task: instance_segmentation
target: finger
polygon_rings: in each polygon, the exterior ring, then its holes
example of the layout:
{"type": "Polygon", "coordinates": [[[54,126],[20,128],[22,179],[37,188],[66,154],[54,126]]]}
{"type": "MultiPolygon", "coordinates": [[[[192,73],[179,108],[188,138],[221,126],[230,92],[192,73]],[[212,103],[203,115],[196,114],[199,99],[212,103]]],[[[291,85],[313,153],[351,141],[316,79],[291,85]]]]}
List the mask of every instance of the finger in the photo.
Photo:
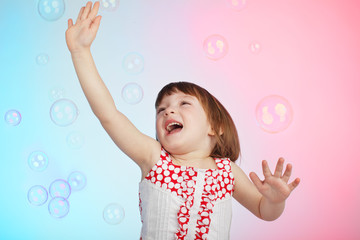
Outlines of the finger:
{"type": "Polygon", "coordinates": [[[265,177],[271,177],[272,175],[267,162],[268,161],[264,160],[262,162],[263,173],[265,177]]]}
{"type": "Polygon", "coordinates": [[[276,166],[274,174],[274,176],[280,178],[282,174],[283,168],[284,160],[283,158],[279,158],[279,159],[276,166]]]}
{"type": "Polygon", "coordinates": [[[90,2],[87,2],[86,6],[83,13],[81,17],[81,20],[83,20],[89,17],[88,16],[88,15],[91,9],[92,3],[93,2],[88,1],[90,2]]]}
{"type": "Polygon", "coordinates": [[[259,191],[260,191],[260,188],[261,190],[263,184],[261,180],[259,178],[256,173],[252,172],[249,175],[249,176],[251,180],[259,191]]]}
{"type": "Polygon", "coordinates": [[[72,19],[68,19],[68,28],[69,28],[73,26],[73,22],[72,19]]]}
{"type": "Polygon", "coordinates": [[[99,27],[102,16],[100,15],[98,16],[97,16],[93,22],[90,27],[93,31],[97,32],[97,31],[99,27]]]}
{"type": "Polygon", "coordinates": [[[300,182],[300,178],[296,178],[293,182],[289,184],[289,187],[292,192],[297,186],[298,186],[300,182]]]}
{"type": "Polygon", "coordinates": [[[85,9],[85,7],[82,7],[80,10],[77,18],[76,23],[80,20],[81,20],[81,17],[85,9]]]}
{"type": "Polygon", "coordinates": [[[89,18],[93,21],[94,21],[96,16],[98,12],[100,3],[98,2],[99,1],[95,2],[91,11],[89,14],[89,18]]]}
{"type": "Polygon", "coordinates": [[[282,178],[286,183],[289,181],[292,171],[292,166],[291,164],[287,164],[284,174],[282,178]]]}

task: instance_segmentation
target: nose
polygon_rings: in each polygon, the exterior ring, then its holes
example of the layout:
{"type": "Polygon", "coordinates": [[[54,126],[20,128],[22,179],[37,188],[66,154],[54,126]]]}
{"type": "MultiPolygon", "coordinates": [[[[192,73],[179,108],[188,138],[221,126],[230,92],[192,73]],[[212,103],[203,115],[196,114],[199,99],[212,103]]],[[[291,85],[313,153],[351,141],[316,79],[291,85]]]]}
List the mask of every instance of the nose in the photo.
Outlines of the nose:
{"type": "Polygon", "coordinates": [[[176,111],[172,108],[167,108],[165,111],[165,115],[167,116],[171,114],[174,114],[175,112],[176,111]]]}

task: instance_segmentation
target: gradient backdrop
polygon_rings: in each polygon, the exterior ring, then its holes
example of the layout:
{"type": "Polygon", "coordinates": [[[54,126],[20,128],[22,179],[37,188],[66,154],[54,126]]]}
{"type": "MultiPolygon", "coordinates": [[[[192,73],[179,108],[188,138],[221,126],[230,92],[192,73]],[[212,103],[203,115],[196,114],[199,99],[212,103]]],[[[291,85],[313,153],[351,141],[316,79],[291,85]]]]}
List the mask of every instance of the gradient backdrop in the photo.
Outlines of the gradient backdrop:
{"type": "MultiPolygon", "coordinates": [[[[262,175],[261,160],[267,159],[273,170],[278,157],[282,156],[294,166],[292,179],[300,176],[301,184],[288,199],[285,213],[275,222],[265,222],[258,219],[234,200],[231,239],[294,239],[360,239],[359,217],[360,187],[359,175],[360,143],[360,2],[353,0],[320,0],[316,1],[268,0],[227,1],[221,0],[172,1],[168,0],[122,0],[111,10],[111,1],[104,1],[99,13],[103,16],[99,32],[92,46],[92,52],[101,76],[112,94],[118,108],[145,134],[155,137],[155,113],[153,104],[158,91],[167,83],[182,80],[194,82],[206,88],[225,105],[236,123],[241,143],[242,157],[237,162],[247,174],[252,170],[262,175]],[[265,131],[256,117],[256,109],[261,100],[270,94],[284,97],[292,107],[293,113],[281,102],[280,111],[283,119],[293,119],[285,130],[265,131]],[[133,61],[133,66],[143,65],[143,70],[129,74],[130,66],[123,63],[130,52],[141,54],[142,59],[133,61]],[[137,83],[143,91],[143,98],[132,88],[127,99],[121,95],[126,83],[137,83]],[[215,34],[224,38],[207,45],[206,39],[215,34]],[[208,57],[217,54],[219,59],[208,57]],[[135,105],[129,100],[139,100],[135,105]]],[[[141,226],[138,204],[138,185],[140,174],[139,168],[115,146],[91,111],[78,82],[65,41],[68,17],[76,20],[79,8],[87,2],[78,0],[39,1],[0,0],[0,139],[0,239],[138,239],[141,226]],[[55,179],[67,179],[72,171],[80,171],[87,180],[85,188],[79,191],[72,191],[68,200],[70,207],[68,214],[61,218],[54,217],[47,211],[51,196],[41,207],[30,204],[27,191],[34,185],[42,185],[46,190],[55,179]],[[53,103],[61,98],[70,99],[80,111],[74,122],[64,128],[52,121],[49,113],[53,103]],[[119,224],[110,224],[103,218],[105,207],[114,202],[123,208],[125,216],[119,224]],[[29,155],[35,151],[42,151],[48,156],[48,167],[42,171],[33,170],[29,164],[29,155]],[[21,122],[16,126],[12,125],[6,114],[11,108],[21,113],[21,122]],[[39,11],[39,6],[50,13],[43,17],[39,11]],[[75,133],[75,139],[69,141],[69,134],[75,133]]],[[[280,121],[270,110],[271,102],[265,103],[270,108],[258,108],[265,121],[280,121]]]]}

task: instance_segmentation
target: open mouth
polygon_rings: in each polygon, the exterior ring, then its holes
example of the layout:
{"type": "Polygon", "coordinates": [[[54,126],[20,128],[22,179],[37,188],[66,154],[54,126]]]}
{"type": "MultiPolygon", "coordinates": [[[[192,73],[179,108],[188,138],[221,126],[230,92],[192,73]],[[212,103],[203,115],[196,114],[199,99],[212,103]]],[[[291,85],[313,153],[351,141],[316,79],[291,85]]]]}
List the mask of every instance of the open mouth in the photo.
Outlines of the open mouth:
{"type": "Polygon", "coordinates": [[[176,122],[172,122],[166,125],[166,127],[167,133],[169,134],[181,131],[183,127],[184,126],[180,123],[176,122]]]}

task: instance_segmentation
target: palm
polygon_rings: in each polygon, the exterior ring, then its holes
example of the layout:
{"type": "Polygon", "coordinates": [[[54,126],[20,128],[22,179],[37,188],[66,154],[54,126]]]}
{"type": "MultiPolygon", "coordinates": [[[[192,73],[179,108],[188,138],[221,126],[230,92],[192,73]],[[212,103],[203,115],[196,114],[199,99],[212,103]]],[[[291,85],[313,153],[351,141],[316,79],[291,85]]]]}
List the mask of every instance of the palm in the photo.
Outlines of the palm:
{"type": "Polygon", "coordinates": [[[262,182],[255,173],[251,173],[250,176],[251,179],[254,183],[260,193],[271,202],[278,203],[283,201],[287,199],[287,198],[295,187],[299,184],[300,180],[298,178],[289,184],[288,183],[289,179],[291,175],[292,165],[288,164],[284,173],[282,174],[284,159],[280,158],[277,164],[274,174],[272,174],[270,170],[266,161],[263,161],[262,165],[265,178],[262,182]]]}
{"type": "Polygon", "coordinates": [[[72,19],[69,19],[68,24],[68,28],[66,32],[66,39],[67,45],[70,51],[70,52],[79,51],[83,49],[90,48],[91,43],[92,43],[96,36],[100,22],[101,16],[96,16],[99,8],[99,2],[95,3],[91,10],[91,2],[88,2],[86,7],[81,8],[77,19],[75,24],[73,24],[72,19]]]}

